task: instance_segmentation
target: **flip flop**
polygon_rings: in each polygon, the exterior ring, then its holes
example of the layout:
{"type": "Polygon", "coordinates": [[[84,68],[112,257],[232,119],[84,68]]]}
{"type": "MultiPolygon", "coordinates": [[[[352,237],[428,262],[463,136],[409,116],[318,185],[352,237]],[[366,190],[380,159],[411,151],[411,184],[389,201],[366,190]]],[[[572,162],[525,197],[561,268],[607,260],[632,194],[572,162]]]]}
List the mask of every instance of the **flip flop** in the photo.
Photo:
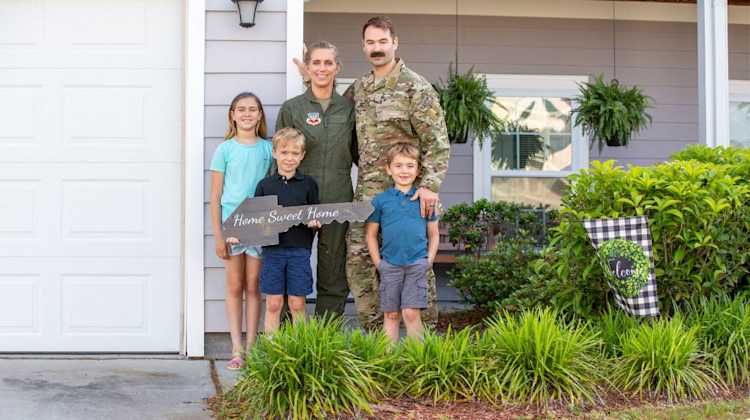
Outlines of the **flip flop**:
{"type": "Polygon", "coordinates": [[[243,366],[244,361],[242,355],[242,353],[238,352],[236,352],[232,354],[232,358],[230,360],[227,365],[227,369],[230,370],[238,370],[242,368],[243,366]]]}

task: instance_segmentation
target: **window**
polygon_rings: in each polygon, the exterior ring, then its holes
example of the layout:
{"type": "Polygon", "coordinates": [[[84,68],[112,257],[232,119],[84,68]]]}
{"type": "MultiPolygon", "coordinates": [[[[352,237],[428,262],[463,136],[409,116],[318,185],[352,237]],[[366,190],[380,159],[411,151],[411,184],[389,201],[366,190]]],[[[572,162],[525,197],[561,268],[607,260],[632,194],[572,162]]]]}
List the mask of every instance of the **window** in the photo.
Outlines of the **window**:
{"type": "Polygon", "coordinates": [[[730,81],[730,94],[729,117],[730,121],[729,134],[729,146],[742,147],[746,148],[750,147],[750,81],[730,81]]]}
{"type": "Polygon", "coordinates": [[[492,75],[487,75],[488,85],[496,95],[493,111],[508,123],[507,131],[493,138],[485,140],[483,148],[475,141],[474,152],[474,199],[484,198],[523,203],[534,205],[543,204],[555,207],[559,205],[566,183],[565,177],[577,170],[588,166],[588,146],[579,128],[572,126],[572,110],[575,106],[570,98],[578,93],[577,83],[588,81],[589,76],[492,75]]]}

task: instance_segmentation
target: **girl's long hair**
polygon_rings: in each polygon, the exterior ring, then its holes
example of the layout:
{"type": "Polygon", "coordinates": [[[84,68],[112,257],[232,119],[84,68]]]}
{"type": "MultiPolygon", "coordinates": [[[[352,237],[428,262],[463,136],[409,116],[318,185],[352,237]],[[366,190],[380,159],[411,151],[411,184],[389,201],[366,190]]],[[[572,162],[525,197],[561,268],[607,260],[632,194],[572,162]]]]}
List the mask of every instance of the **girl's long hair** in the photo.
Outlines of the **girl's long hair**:
{"type": "Polygon", "coordinates": [[[262,104],[258,96],[251,92],[242,92],[235,96],[230,105],[228,112],[228,128],[225,136],[225,140],[235,137],[237,133],[236,123],[232,120],[232,114],[238,102],[245,98],[254,98],[258,106],[260,113],[259,120],[256,126],[256,135],[262,138],[266,138],[267,134],[267,128],[265,115],[262,104]]]}

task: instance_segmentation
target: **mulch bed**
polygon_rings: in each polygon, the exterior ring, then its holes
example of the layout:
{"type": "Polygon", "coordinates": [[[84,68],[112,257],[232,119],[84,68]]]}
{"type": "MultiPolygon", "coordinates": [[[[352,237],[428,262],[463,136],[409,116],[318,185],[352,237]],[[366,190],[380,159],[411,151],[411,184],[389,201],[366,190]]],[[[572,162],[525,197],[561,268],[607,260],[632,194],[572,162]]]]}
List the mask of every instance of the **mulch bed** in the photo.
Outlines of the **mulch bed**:
{"type": "Polygon", "coordinates": [[[436,331],[440,333],[445,333],[449,327],[454,331],[457,331],[470,326],[474,326],[480,329],[484,329],[484,321],[491,315],[491,311],[480,309],[469,309],[459,311],[440,313],[436,327],[436,331]]]}
{"type": "MultiPolygon", "coordinates": [[[[686,401],[671,403],[664,399],[652,398],[643,398],[612,393],[603,395],[599,403],[582,406],[572,406],[562,403],[554,403],[545,408],[540,406],[506,404],[495,406],[483,401],[464,401],[433,404],[431,400],[416,400],[408,397],[387,399],[372,405],[373,415],[345,416],[336,416],[331,419],[350,420],[443,420],[447,419],[464,420],[488,420],[526,418],[530,419],[545,418],[583,418],[592,413],[603,415],[646,406],[661,408],[668,408],[715,401],[741,400],[748,397],[748,388],[735,388],[715,393],[713,397],[702,400],[686,401]]],[[[236,419],[239,412],[231,403],[216,396],[208,399],[208,404],[215,418],[226,419],[236,419]]]]}

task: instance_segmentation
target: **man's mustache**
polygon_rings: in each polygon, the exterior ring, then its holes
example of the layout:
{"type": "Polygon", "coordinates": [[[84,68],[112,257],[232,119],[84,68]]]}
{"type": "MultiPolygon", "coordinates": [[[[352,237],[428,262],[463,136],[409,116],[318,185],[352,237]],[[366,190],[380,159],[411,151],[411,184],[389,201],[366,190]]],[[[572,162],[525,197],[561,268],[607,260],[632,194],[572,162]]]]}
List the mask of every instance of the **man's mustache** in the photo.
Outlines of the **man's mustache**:
{"type": "Polygon", "coordinates": [[[381,51],[375,51],[370,54],[371,59],[372,58],[381,57],[385,57],[385,53],[381,51]]]}

